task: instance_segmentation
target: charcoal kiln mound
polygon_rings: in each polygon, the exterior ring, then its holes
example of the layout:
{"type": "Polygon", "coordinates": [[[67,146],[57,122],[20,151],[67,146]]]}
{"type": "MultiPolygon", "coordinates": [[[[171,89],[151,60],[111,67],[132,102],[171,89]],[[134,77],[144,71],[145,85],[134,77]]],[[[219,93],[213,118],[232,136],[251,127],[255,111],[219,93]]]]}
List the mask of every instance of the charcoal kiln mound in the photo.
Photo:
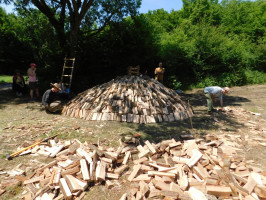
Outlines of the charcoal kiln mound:
{"type": "Polygon", "coordinates": [[[63,110],[62,113],[67,116],[85,119],[85,120],[100,121],[113,121],[137,123],[151,123],[182,120],[192,116],[192,111],[191,107],[181,100],[180,96],[174,91],[166,87],[159,82],[147,76],[139,77],[141,76],[133,76],[125,75],[127,76],[118,77],[104,84],[98,85],[79,94],[66,105],[63,110]]]}

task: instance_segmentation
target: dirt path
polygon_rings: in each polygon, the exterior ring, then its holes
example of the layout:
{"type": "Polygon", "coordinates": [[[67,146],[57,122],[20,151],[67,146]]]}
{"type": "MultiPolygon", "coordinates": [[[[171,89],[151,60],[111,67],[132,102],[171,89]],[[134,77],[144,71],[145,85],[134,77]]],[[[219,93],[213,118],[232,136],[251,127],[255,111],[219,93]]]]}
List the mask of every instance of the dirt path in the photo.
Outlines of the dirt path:
{"type": "MultiPolygon", "coordinates": [[[[0,89],[0,172],[10,170],[21,163],[27,171],[27,175],[34,170],[37,162],[49,162],[50,159],[39,157],[37,158],[29,155],[16,158],[9,162],[5,158],[6,153],[14,152],[19,147],[26,146],[34,141],[59,133],[59,137],[64,139],[77,138],[82,142],[86,141],[96,143],[99,141],[102,146],[109,146],[118,147],[120,137],[138,132],[142,134],[142,139],[147,139],[158,142],[164,139],[174,138],[180,141],[180,134],[189,133],[196,137],[204,137],[209,134],[218,135],[227,139],[228,143],[232,143],[236,148],[240,149],[239,154],[251,163],[251,164],[266,170],[266,160],[265,147],[260,143],[266,143],[266,85],[251,86],[237,87],[233,88],[229,96],[225,97],[225,105],[229,106],[229,111],[225,113],[215,113],[209,116],[206,112],[205,99],[201,89],[188,92],[182,95],[183,100],[190,100],[190,103],[193,107],[195,114],[192,120],[193,129],[191,129],[191,124],[190,120],[178,122],[157,124],[142,125],[113,122],[92,122],[55,115],[47,114],[40,106],[40,102],[29,103],[27,98],[16,98],[10,89],[0,89]],[[254,114],[259,112],[261,115],[254,114]]],[[[86,199],[95,199],[96,194],[98,199],[115,199],[127,189],[127,185],[122,176],[121,187],[117,187],[112,190],[108,190],[102,185],[91,188],[86,199]]],[[[1,196],[1,199],[18,199],[23,190],[20,186],[15,189],[10,190],[1,196]]],[[[0,182],[7,178],[4,174],[0,176],[0,182]]]]}

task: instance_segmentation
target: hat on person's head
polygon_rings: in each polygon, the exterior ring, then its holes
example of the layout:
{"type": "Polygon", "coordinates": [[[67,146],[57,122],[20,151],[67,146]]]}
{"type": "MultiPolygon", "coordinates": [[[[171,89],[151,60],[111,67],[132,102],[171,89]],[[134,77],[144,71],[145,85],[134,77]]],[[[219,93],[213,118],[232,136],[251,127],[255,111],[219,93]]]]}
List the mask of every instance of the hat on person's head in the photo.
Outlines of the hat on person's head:
{"type": "Polygon", "coordinates": [[[35,63],[31,63],[30,66],[30,67],[34,66],[35,68],[36,64],[35,63]]]}
{"type": "Polygon", "coordinates": [[[54,83],[50,83],[51,85],[52,86],[56,88],[60,91],[61,89],[61,84],[56,83],[52,84],[54,83]]]}
{"type": "Polygon", "coordinates": [[[225,93],[229,93],[230,90],[229,87],[225,87],[223,88],[225,92],[225,93]]]}

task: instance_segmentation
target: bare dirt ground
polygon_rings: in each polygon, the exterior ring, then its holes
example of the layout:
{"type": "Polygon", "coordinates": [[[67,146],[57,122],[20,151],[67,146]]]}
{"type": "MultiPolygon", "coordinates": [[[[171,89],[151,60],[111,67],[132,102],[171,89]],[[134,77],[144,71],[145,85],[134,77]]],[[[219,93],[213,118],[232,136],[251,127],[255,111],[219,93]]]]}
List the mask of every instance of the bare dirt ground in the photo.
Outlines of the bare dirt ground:
{"type": "MultiPolygon", "coordinates": [[[[6,160],[6,154],[16,151],[18,147],[25,146],[48,136],[59,134],[59,138],[65,139],[76,138],[82,142],[87,141],[93,143],[100,143],[102,146],[115,147],[119,146],[119,139],[128,134],[132,134],[137,132],[141,134],[143,140],[148,139],[155,142],[158,142],[164,139],[174,138],[180,141],[180,134],[189,133],[198,138],[210,134],[222,136],[234,143],[239,150],[239,155],[243,156],[250,163],[266,171],[266,132],[266,85],[255,85],[253,86],[234,87],[229,95],[225,97],[224,104],[229,107],[229,111],[225,112],[219,112],[208,115],[206,111],[206,101],[201,90],[195,90],[187,92],[181,95],[183,100],[190,101],[195,113],[192,119],[192,124],[189,119],[183,121],[167,123],[143,125],[113,122],[94,122],[57,115],[47,114],[40,106],[40,102],[28,102],[29,98],[16,98],[13,93],[7,88],[0,88],[0,182],[6,179],[11,178],[1,173],[12,169],[21,163],[26,171],[26,176],[30,175],[38,165],[38,162],[46,163],[52,160],[42,156],[34,157],[30,155],[17,157],[10,161],[6,160]]],[[[102,185],[95,186],[89,188],[88,194],[85,199],[105,199],[112,200],[119,199],[123,193],[127,190],[129,185],[126,180],[127,174],[124,174],[119,182],[120,184],[109,191],[102,185]]],[[[24,189],[19,185],[15,185],[7,188],[5,193],[0,196],[0,199],[19,199],[24,189]]]]}

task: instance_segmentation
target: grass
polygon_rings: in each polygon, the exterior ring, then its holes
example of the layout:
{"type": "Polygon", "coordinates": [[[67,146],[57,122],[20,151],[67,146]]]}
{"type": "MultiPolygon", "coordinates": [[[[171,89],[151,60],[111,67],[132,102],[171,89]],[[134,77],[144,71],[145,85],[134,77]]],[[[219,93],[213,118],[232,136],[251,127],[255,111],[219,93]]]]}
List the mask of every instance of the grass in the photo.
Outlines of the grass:
{"type": "MultiPolygon", "coordinates": [[[[6,84],[14,82],[13,81],[13,76],[9,75],[0,75],[0,84],[6,84]]],[[[28,80],[28,76],[23,76],[25,81],[28,80]]]]}
{"type": "MultiPolygon", "coordinates": [[[[186,94],[183,98],[185,101],[189,99],[194,108],[195,114],[192,119],[194,129],[191,129],[190,121],[189,119],[177,122],[154,124],[142,124],[124,123],[104,121],[89,121],[57,115],[51,115],[42,110],[38,102],[30,103],[25,98],[12,98],[12,91],[0,91],[0,142],[0,167],[6,171],[12,169],[21,163],[24,169],[29,166],[31,170],[25,174],[29,176],[34,172],[38,166],[33,160],[43,163],[50,163],[53,159],[40,156],[36,157],[28,155],[16,157],[8,162],[5,158],[6,153],[12,153],[17,151],[17,147],[21,147],[24,142],[34,142],[52,135],[59,134],[58,138],[65,140],[74,139],[78,139],[82,142],[95,143],[99,143],[103,148],[112,147],[117,148],[120,144],[119,140],[127,136],[138,132],[141,136],[141,143],[148,139],[152,142],[160,142],[161,140],[174,138],[180,141],[180,135],[190,133],[197,138],[200,138],[207,134],[243,134],[243,136],[250,134],[249,129],[244,124],[247,119],[243,118],[237,119],[221,113],[210,116],[206,113],[206,104],[204,96],[196,90],[191,93],[186,94]]],[[[225,98],[225,104],[231,106],[247,105],[247,110],[258,111],[254,105],[264,108],[265,106],[265,85],[260,86],[244,87],[242,88],[238,87],[233,89],[231,94],[225,98]],[[241,94],[247,98],[238,96],[241,94]],[[248,100],[252,97],[252,101],[248,100]]],[[[120,198],[122,194],[128,191],[129,184],[126,180],[129,174],[124,174],[119,181],[120,185],[115,187],[111,190],[107,190],[103,184],[90,187],[84,200],[107,200],[105,199],[114,200],[120,198]]],[[[248,145],[249,151],[242,151],[249,159],[253,159],[260,167],[265,165],[265,156],[260,146],[256,147],[248,145]]],[[[2,195],[0,199],[19,199],[24,188],[19,185],[8,188],[5,194],[2,195]]],[[[0,182],[5,177],[0,175],[0,182]]],[[[130,172],[133,170],[130,165],[130,172]]]]}
{"type": "Polygon", "coordinates": [[[12,76],[6,75],[0,75],[0,83],[4,84],[5,83],[12,83],[12,76]]]}

